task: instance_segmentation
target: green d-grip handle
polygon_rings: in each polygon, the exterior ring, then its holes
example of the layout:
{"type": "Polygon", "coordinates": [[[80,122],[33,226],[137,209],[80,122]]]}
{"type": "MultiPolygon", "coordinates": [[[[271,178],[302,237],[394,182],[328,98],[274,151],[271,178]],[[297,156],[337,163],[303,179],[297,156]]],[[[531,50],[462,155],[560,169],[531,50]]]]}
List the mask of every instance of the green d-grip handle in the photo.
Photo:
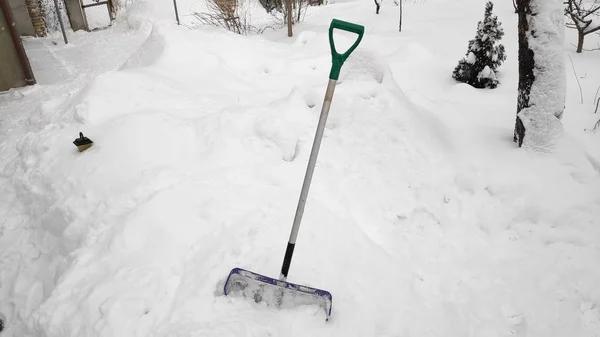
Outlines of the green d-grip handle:
{"type": "Polygon", "coordinates": [[[343,65],[346,60],[350,55],[357,47],[362,39],[364,32],[364,26],[359,25],[337,19],[333,19],[330,25],[329,30],[329,39],[332,57],[332,66],[329,78],[333,80],[338,80],[341,69],[343,65]],[[345,53],[341,54],[336,51],[333,35],[334,29],[338,29],[354,33],[358,35],[358,37],[354,43],[345,53]]]}

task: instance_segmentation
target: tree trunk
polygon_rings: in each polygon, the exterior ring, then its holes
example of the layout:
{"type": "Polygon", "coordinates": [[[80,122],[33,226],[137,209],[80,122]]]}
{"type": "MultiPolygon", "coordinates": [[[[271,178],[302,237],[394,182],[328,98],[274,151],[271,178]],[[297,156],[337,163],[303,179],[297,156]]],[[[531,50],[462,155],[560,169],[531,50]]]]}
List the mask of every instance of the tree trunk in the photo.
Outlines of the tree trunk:
{"type": "MultiPolygon", "coordinates": [[[[300,0],[297,0],[297,21],[295,21],[299,23],[301,21],[302,15],[303,6],[305,5],[304,1],[300,0]]],[[[308,2],[308,0],[305,1],[308,2]]]]}
{"type": "Polygon", "coordinates": [[[402,21],[403,9],[402,4],[403,0],[399,0],[399,30],[401,33],[402,25],[402,21]]]}
{"type": "Polygon", "coordinates": [[[292,27],[292,14],[293,16],[292,9],[292,0],[286,0],[287,21],[288,33],[288,37],[292,37],[293,36],[292,27]]]}
{"type": "Polygon", "coordinates": [[[519,36],[519,75],[517,113],[514,134],[514,141],[518,143],[519,147],[523,146],[537,151],[547,152],[553,150],[562,134],[562,126],[560,121],[565,107],[566,85],[566,77],[564,57],[564,14],[563,0],[518,0],[519,20],[518,26],[519,36]]]}
{"type": "Polygon", "coordinates": [[[583,31],[582,30],[578,30],[578,43],[576,52],[579,53],[580,53],[583,51],[583,47],[585,35],[583,31]]]}
{"type": "MultiPolygon", "coordinates": [[[[530,0],[518,0],[518,50],[519,76],[518,91],[517,114],[525,108],[529,107],[529,99],[532,85],[535,79],[533,71],[535,64],[533,51],[530,49],[527,34],[529,27],[528,19],[531,14],[530,0]]],[[[517,115],[513,139],[521,148],[525,134],[525,128],[519,116],[517,115]]]]}
{"type": "Polygon", "coordinates": [[[374,1],[376,5],[376,14],[379,14],[380,6],[380,2],[379,4],[378,0],[374,0],[374,1]]]}

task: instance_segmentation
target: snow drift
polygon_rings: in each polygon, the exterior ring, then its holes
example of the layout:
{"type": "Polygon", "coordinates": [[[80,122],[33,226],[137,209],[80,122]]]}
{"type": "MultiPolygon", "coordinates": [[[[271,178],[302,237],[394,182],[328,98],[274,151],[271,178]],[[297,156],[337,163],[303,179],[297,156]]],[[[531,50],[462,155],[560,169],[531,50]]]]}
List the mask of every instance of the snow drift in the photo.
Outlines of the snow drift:
{"type": "MultiPolygon", "coordinates": [[[[182,30],[158,23],[153,26],[146,41],[120,69],[100,75],[69,101],[59,122],[23,138],[18,145],[19,156],[9,165],[14,167],[13,179],[29,217],[28,240],[42,246],[21,263],[39,268],[40,274],[18,273],[12,292],[6,288],[6,298],[15,298],[28,288],[28,304],[21,313],[6,311],[14,335],[79,336],[178,334],[170,322],[193,324],[194,329],[231,316],[231,310],[247,310],[248,304],[217,295],[228,269],[239,264],[267,272],[275,270],[301,182],[327,80],[326,35],[318,32],[312,39],[318,43],[286,48],[258,39],[248,39],[224,33],[182,30]],[[67,140],[82,130],[96,145],[80,154],[67,140]],[[234,54],[239,49],[248,51],[243,59],[234,54]],[[291,56],[300,52],[302,62],[291,56]]],[[[443,125],[430,124],[432,117],[412,106],[396,85],[389,69],[372,51],[361,51],[347,63],[336,93],[295,262],[290,276],[296,281],[338,288],[340,314],[359,301],[347,287],[351,286],[330,266],[347,264],[346,256],[360,247],[379,256],[376,265],[365,255],[352,263],[370,271],[371,283],[385,276],[379,266],[395,263],[391,256],[371,241],[361,243],[366,234],[363,226],[376,220],[363,207],[390,207],[396,202],[377,190],[394,186],[399,196],[406,190],[406,178],[396,179],[404,173],[411,177],[410,165],[398,165],[398,160],[425,166],[439,160],[448,144],[443,125]],[[372,196],[363,206],[365,193],[372,196]]],[[[387,297],[391,289],[383,288],[371,296],[387,297]]],[[[399,274],[398,278],[411,278],[409,270],[399,274]]],[[[406,290],[393,296],[408,297],[406,290]]],[[[362,315],[362,309],[348,315],[362,315]]]]}
{"type": "MultiPolygon", "coordinates": [[[[85,87],[29,119],[30,131],[18,139],[15,156],[7,156],[0,169],[3,223],[0,234],[0,311],[7,319],[6,336],[250,336],[261,335],[290,336],[324,335],[337,336],[595,336],[600,330],[597,216],[600,212],[600,176],[574,143],[565,143],[554,158],[500,146],[495,127],[487,94],[457,90],[435,77],[441,58],[430,45],[410,44],[400,50],[407,54],[397,61],[393,53],[384,57],[368,38],[344,66],[334,98],[288,281],[326,289],[333,293],[333,316],[325,325],[319,308],[305,307],[276,311],[239,299],[222,296],[222,284],[233,266],[274,276],[278,274],[319,115],[330,64],[325,30],[306,28],[293,43],[276,43],[261,37],[243,37],[213,29],[187,30],[146,15],[158,2],[136,3],[124,19],[135,30],[147,31],[148,39],[118,66],[92,79],[85,87]],[[411,99],[390,64],[434,69],[411,79],[415,88],[422,83],[431,87],[427,94],[439,100],[440,111],[429,111],[411,99]],[[95,145],[81,154],[71,142],[81,130],[95,145]]],[[[349,20],[366,12],[373,4],[356,2],[341,5],[349,20]]],[[[332,5],[310,20],[324,28],[336,9],[332,5]]],[[[379,40],[391,45],[397,40],[382,34],[379,40]]],[[[456,4],[437,2],[449,13],[456,4]]]]}

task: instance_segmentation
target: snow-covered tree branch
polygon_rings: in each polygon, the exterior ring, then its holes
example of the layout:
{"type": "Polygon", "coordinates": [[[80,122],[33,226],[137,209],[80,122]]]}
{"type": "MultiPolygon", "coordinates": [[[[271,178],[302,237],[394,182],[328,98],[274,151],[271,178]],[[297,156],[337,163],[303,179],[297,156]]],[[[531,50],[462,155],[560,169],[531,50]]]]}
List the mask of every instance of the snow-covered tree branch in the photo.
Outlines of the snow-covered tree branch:
{"type": "Polygon", "coordinates": [[[376,7],[376,14],[379,14],[380,9],[381,5],[381,0],[374,0],[376,7]]]}
{"type": "Polygon", "coordinates": [[[570,21],[566,23],[566,27],[578,30],[578,36],[577,53],[581,53],[583,51],[583,47],[585,36],[592,33],[600,31],[600,3],[596,1],[594,2],[582,0],[566,0],[564,4],[565,6],[565,14],[570,21]]]}

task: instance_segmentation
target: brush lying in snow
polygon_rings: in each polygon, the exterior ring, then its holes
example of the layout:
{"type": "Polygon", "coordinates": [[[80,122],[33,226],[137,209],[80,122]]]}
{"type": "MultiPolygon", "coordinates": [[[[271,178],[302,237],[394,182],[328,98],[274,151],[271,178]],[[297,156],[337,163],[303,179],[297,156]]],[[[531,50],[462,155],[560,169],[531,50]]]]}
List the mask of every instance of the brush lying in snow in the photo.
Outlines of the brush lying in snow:
{"type": "Polygon", "coordinates": [[[295,284],[286,281],[295,245],[296,240],[319,150],[322,137],[337,81],[344,62],[356,48],[362,39],[365,27],[358,25],[334,19],[331,23],[329,29],[329,39],[332,58],[332,67],[330,72],[329,81],[306,172],[291,232],[284,257],[281,273],[279,280],[262,275],[240,268],[234,268],[230,273],[224,286],[224,294],[244,297],[279,308],[288,308],[299,305],[320,305],[325,311],[328,320],[331,314],[332,295],[327,291],[295,284]],[[352,46],[343,54],[339,54],[336,50],[333,35],[334,28],[357,34],[358,37],[352,46]]]}
{"type": "Polygon", "coordinates": [[[89,138],[85,137],[84,136],[82,132],[79,133],[80,137],[74,140],[73,142],[77,147],[80,153],[91,147],[93,143],[89,138]]]}

